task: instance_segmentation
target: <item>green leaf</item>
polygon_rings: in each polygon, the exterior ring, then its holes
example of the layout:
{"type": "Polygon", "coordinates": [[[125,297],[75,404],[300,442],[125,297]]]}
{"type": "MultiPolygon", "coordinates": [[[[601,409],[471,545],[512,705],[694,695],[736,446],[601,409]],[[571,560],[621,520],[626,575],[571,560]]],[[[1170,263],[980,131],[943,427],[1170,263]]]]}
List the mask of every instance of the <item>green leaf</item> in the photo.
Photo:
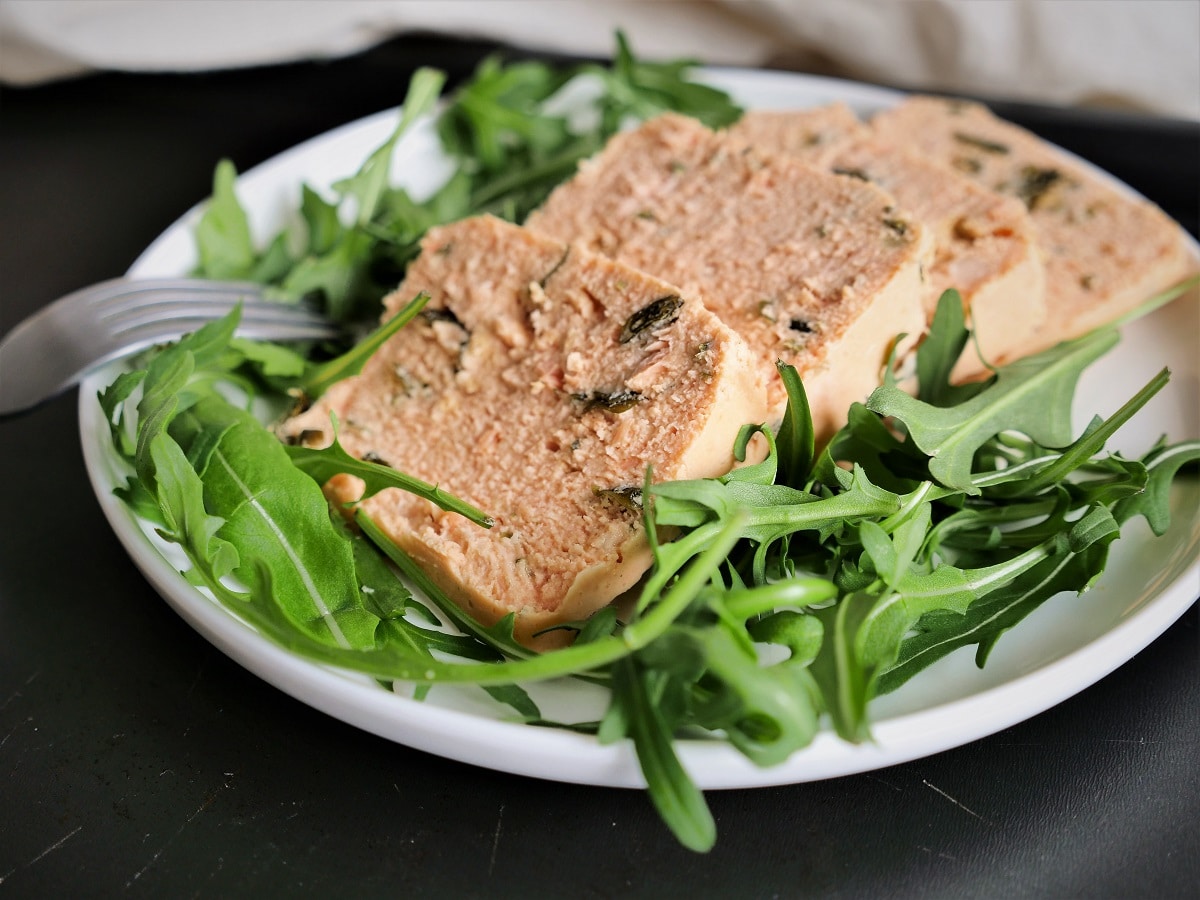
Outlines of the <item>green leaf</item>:
{"type": "Polygon", "coordinates": [[[315,295],[324,297],[326,314],[335,322],[347,322],[362,312],[356,302],[366,284],[366,271],[374,250],[374,239],[366,232],[358,228],[347,230],[330,250],[320,255],[308,255],[300,259],[283,280],[282,289],[293,298],[315,295]]]}
{"type": "Polygon", "coordinates": [[[344,231],[339,216],[337,205],[326,201],[323,197],[307,185],[302,185],[302,195],[300,212],[306,227],[306,243],[307,255],[320,256],[330,251],[338,242],[344,231]]]}
{"type": "Polygon", "coordinates": [[[837,604],[814,612],[823,627],[824,639],[820,650],[809,667],[835,730],[840,737],[853,743],[860,743],[869,737],[867,704],[873,694],[872,683],[876,673],[859,655],[859,629],[879,599],[865,593],[854,593],[842,598],[837,604]]]}
{"type": "Polygon", "coordinates": [[[125,407],[126,402],[141,383],[147,373],[144,369],[120,373],[113,382],[98,394],[98,400],[106,421],[110,427],[110,434],[115,451],[124,459],[131,460],[135,452],[135,441],[127,426],[125,407]]]}
{"type": "Polygon", "coordinates": [[[154,469],[149,447],[158,434],[166,430],[175,415],[191,406],[198,397],[210,391],[211,387],[202,378],[197,385],[192,377],[195,372],[215,363],[225,352],[240,318],[240,306],[221,319],[211,322],[162,351],[150,361],[142,382],[143,394],[136,407],[138,420],[134,462],[139,478],[153,491],[154,469]]]}
{"type": "Polygon", "coordinates": [[[246,214],[234,190],[237,173],[231,160],[223,159],[218,164],[214,173],[212,196],[196,227],[195,234],[199,259],[199,273],[209,278],[237,280],[249,277],[255,266],[257,258],[246,214]]]}
{"type": "Polygon", "coordinates": [[[390,338],[419,314],[429,300],[429,294],[422,292],[386,321],[344,354],[308,369],[297,386],[311,399],[318,398],[333,384],[347,377],[358,374],[369,358],[390,338]]]}
{"type": "Polygon", "coordinates": [[[358,596],[353,555],[349,542],[330,522],[327,503],[318,485],[291,465],[281,444],[252,417],[215,397],[201,399],[192,412],[200,422],[224,432],[203,473],[205,506],[212,514],[225,520],[218,535],[240,549],[241,559],[233,574],[258,597],[271,598],[295,627],[307,636],[344,648],[373,648],[377,618],[364,610],[358,596]]]}
{"type": "Polygon", "coordinates": [[[357,224],[361,226],[370,222],[375,215],[381,198],[388,184],[392,156],[397,143],[417,119],[427,114],[433,109],[445,80],[444,73],[428,68],[420,68],[412,76],[403,105],[401,117],[392,133],[382,145],[373,152],[354,175],[335,184],[334,188],[343,198],[352,197],[357,201],[357,224]]]}
{"type": "Polygon", "coordinates": [[[1027,434],[1035,441],[1045,447],[1063,447],[1070,443],[1071,406],[1078,378],[1085,367],[1108,351],[1118,341],[1116,333],[1100,332],[1014,363],[1000,370],[994,383],[961,405],[944,409],[923,402],[894,387],[880,387],[868,398],[867,407],[880,415],[893,417],[902,422],[916,445],[930,457],[929,470],[942,484],[975,495],[980,491],[972,482],[972,465],[975,452],[988,440],[1005,429],[1027,434]]]}
{"type": "MultiPolygon", "coordinates": [[[[1031,472],[1028,468],[1015,466],[1001,474],[1008,474],[1002,483],[988,493],[992,496],[1018,497],[1033,495],[1053,485],[1062,483],[1077,469],[1086,464],[1101,451],[1109,438],[1166,385],[1169,379],[1169,372],[1164,368],[1106,421],[1097,417],[1081,437],[1031,472]]],[[[992,483],[997,483],[999,479],[988,479],[992,483]]]]}
{"type": "Polygon", "coordinates": [[[957,290],[949,289],[940,296],[933,320],[916,353],[916,365],[919,389],[917,396],[922,401],[938,407],[954,406],[972,397],[987,386],[985,381],[956,384],[952,382],[952,373],[971,337],[965,325],[963,299],[957,290]]]}
{"type": "Polygon", "coordinates": [[[197,582],[207,587],[224,600],[233,593],[221,581],[236,570],[239,564],[239,555],[234,545],[217,535],[225,520],[209,513],[203,501],[203,484],[181,449],[166,433],[159,433],[149,445],[157,473],[157,497],[162,513],[163,525],[159,530],[160,536],[181,546],[196,565],[197,582]]]}
{"type": "Polygon", "coordinates": [[[286,453],[297,470],[305,473],[317,484],[322,485],[335,475],[344,474],[353,475],[363,480],[365,486],[363,494],[354,502],[359,502],[387,488],[397,488],[430,501],[442,509],[457,513],[486,528],[491,528],[495,521],[484,512],[433,485],[385,465],[356,458],[346,452],[336,437],[328,447],[318,449],[292,445],[285,447],[286,453]]]}
{"type": "Polygon", "coordinates": [[[633,742],[651,800],[662,818],[682,845],[694,851],[707,852],[716,842],[716,826],[702,794],[683,768],[675,754],[671,735],[659,709],[648,696],[632,660],[623,660],[613,665],[613,703],[621,705],[623,721],[633,742]]]}
{"type": "Polygon", "coordinates": [[[607,89],[602,102],[604,111],[603,125],[607,134],[615,133],[627,116],[645,120],[666,111],[672,110],[697,118],[709,127],[718,128],[732,124],[741,116],[741,109],[722,92],[690,80],[687,76],[698,63],[687,59],[662,62],[649,62],[636,59],[624,34],[618,31],[616,55],[611,69],[591,66],[590,71],[602,78],[607,89]]]}
{"type": "Polygon", "coordinates": [[[726,700],[722,705],[731,711],[715,719],[700,720],[706,727],[723,729],[733,745],[757,765],[768,767],[785,761],[792,753],[810,744],[818,729],[818,710],[814,702],[818,692],[803,666],[795,665],[761,666],[754,655],[727,628],[716,627],[697,631],[694,638],[703,649],[708,678],[715,679],[736,699],[736,703],[726,700]]]}
{"type": "Polygon", "coordinates": [[[961,614],[950,611],[929,612],[917,624],[916,633],[904,641],[895,661],[879,679],[878,690],[880,694],[892,691],[949,653],[963,646],[979,645],[978,663],[982,665],[996,640],[1049,598],[1064,591],[1081,591],[1102,571],[1107,557],[1108,541],[1100,541],[1087,547],[1081,552],[1074,552],[1064,546],[1021,575],[971,605],[961,614]]]}
{"type": "Polygon", "coordinates": [[[787,662],[788,665],[809,666],[820,651],[824,635],[824,628],[820,619],[813,615],[789,610],[780,610],[748,624],[748,631],[756,641],[786,646],[791,654],[787,662]]]}
{"type": "Polygon", "coordinates": [[[277,344],[234,337],[229,340],[229,346],[243,358],[254,365],[265,377],[284,379],[293,379],[299,377],[309,366],[304,356],[292,349],[277,344]]]}
{"type": "Polygon", "coordinates": [[[787,403],[776,441],[778,447],[780,479],[783,483],[800,488],[807,482],[815,456],[815,432],[806,393],[799,375],[793,366],[777,361],[776,366],[787,393],[787,403]]]}
{"type": "Polygon", "coordinates": [[[1117,521],[1123,523],[1138,515],[1144,517],[1155,535],[1161,536],[1168,529],[1170,522],[1170,487],[1178,472],[1187,467],[1195,467],[1200,461],[1200,441],[1192,440],[1169,446],[1158,446],[1145,457],[1144,464],[1148,474],[1148,479],[1143,493],[1118,501],[1113,511],[1117,521]]]}

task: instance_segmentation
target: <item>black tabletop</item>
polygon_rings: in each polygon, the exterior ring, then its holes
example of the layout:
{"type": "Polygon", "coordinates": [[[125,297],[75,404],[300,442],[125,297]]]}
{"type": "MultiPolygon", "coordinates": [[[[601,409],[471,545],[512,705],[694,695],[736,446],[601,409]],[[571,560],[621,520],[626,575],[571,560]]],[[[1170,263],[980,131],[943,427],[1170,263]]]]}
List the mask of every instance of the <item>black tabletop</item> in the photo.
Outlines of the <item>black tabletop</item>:
{"type": "MultiPolygon", "coordinates": [[[[1072,699],[1022,724],[955,750],[868,774],[786,787],[709,793],[720,836],[712,853],[696,856],[678,847],[640,792],[542,782],[448,761],[377,738],[310,709],[244,671],[188,628],[143,579],[111,534],[85,478],[73,395],[0,427],[4,523],[0,532],[0,896],[523,896],[1167,897],[1200,895],[1200,648],[1197,605],[1132,661],[1072,699]]],[[[62,293],[123,272],[146,244],[209,191],[213,164],[226,155],[242,169],[338,124],[399,103],[413,67],[428,63],[463,77],[487,46],[408,37],[349,60],[193,76],[106,75],[0,94],[0,333],[62,293]]],[[[1200,127],[1194,124],[1013,106],[1001,111],[1109,169],[1153,198],[1195,233],[1200,201],[1200,127]]]]}

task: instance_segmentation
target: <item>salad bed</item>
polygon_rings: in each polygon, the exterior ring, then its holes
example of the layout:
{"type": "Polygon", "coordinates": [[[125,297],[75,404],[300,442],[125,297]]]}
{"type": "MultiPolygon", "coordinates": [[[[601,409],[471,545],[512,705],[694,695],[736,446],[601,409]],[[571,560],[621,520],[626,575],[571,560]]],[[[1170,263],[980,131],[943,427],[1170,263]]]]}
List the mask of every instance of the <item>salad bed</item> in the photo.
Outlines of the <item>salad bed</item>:
{"type": "MultiPolygon", "coordinates": [[[[432,486],[407,483],[401,473],[329,451],[285,449],[244,406],[250,396],[284,409],[291,394],[314,394],[360,365],[373,346],[292,350],[240,341],[232,318],[191,336],[120,377],[102,398],[118,450],[132,469],[123,497],[189,557],[188,577],[267,635],[299,654],[389,680],[476,682],[526,722],[548,725],[520,683],[571,675],[609,684],[613,701],[602,720],[569,724],[608,741],[632,737],[655,805],[686,846],[704,850],[716,838],[711,816],[674,754],[673,736],[703,732],[728,741],[760,765],[778,762],[810,741],[824,717],[851,742],[869,737],[868,702],[957,647],[975,645],[981,664],[1000,635],[1052,594],[1092,585],[1122,524],[1140,515],[1159,533],[1167,526],[1166,488],[1179,467],[1200,457],[1197,443],[1157,447],[1140,460],[1100,455],[1106,439],[1166,382],[1160,374],[1111,418],[1070,435],[1070,404],[1080,372],[1117,342],[1115,326],[1006,368],[988,382],[956,387],[947,376],[968,339],[957,301],[949,296],[918,356],[919,392],[912,398],[890,382],[850,412],[850,425],[817,454],[800,382],[784,368],[790,409],[767,460],[717,480],[644,486],[642,510],[649,535],[660,525],[680,529],[681,538],[655,547],[656,565],[631,616],[620,622],[612,609],[579,624],[572,648],[535,657],[512,640],[511,624],[483,630],[443,600],[415,567],[360,517],[356,531],[331,518],[318,484],[335,471],[354,471],[374,490],[397,486],[452,504],[432,486]],[[389,562],[418,590],[415,597],[389,562]]],[[[424,227],[487,209],[517,219],[627,117],[675,107],[717,125],[738,113],[723,95],[685,80],[687,67],[638,64],[622,47],[614,69],[562,74],[535,64],[488,64],[439,116],[439,131],[459,169],[443,189],[421,204],[389,185],[387,160],[404,131],[431,107],[441,88],[433,72],[414,79],[399,128],[330,202],[306,188],[299,204],[303,226],[256,249],[236,196],[231,166],[218,167],[214,197],[197,233],[202,275],[269,280],[285,298],[320,297],[331,315],[348,323],[362,318],[403,267],[424,227]],[[580,136],[548,108],[575,73],[601,82],[593,130],[580,136]]]]}

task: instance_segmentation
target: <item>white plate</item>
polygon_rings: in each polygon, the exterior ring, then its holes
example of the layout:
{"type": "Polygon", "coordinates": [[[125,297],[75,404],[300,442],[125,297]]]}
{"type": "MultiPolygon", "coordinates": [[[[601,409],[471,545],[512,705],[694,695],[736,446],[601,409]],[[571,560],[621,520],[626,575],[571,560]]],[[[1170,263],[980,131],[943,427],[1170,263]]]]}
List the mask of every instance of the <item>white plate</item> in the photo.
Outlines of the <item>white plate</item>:
{"type": "MultiPolygon", "coordinates": [[[[760,770],[724,742],[692,740],[679,742],[684,765],[703,789],[745,787],[808,781],[879,768],[958,746],[1033,716],[1084,689],[1135,655],[1187,610],[1200,592],[1200,490],[1193,481],[1178,485],[1172,497],[1173,523],[1168,535],[1155,540],[1140,519],[1129,524],[1099,585],[1086,595],[1054,597],[1000,641],[984,670],[975,668],[971,649],[960,650],[874,705],[874,744],[850,747],[828,732],[782,765],[760,770]]],[[[169,549],[111,493],[123,477],[94,396],[114,375],[112,368],[85,381],[80,394],[80,424],[85,463],[103,511],[131,557],[176,611],[209,641],[252,672],[310,706],[383,737],[439,755],[503,771],[568,782],[634,787],[644,784],[630,745],[602,746],[589,736],[503,721],[504,712],[475,689],[435,687],[426,703],[385,691],[369,679],[320,666],[282,650],[185,582],[168,559],[169,549]]],[[[1191,297],[1127,328],[1121,345],[1084,377],[1077,396],[1078,428],[1095,412],[1108,415],[1164,365],[1172,367],[1173,380],[1112,443],[1127,453],[1143,453],[1162,432],[1174,440],[1200,436],[1200,369],[1192,337],[1198,333],[1198,303],[1191,297]]],[[[353,171],[393,128],[396,113],[388,111],[343,127],[287,151],[243,176],[237,187],[260,239],[275,231],[298,204],[301,181],[322,189],[353,171]]],[[[803,107],[841,100],[866,113],[895,102],[897,94],[848,82],[773,73],[719,70],[708,75],[747,107],[803,107]]],[[[129,272],[135,276],[173,275],[189,270],[195,259],[191,233],[199,211],[193,210],[150,246],[129,272]]],[[[447,172],[431,127],[420,127],[399,145],[395,169],[415,194],[434,189],[447,172]]],[[[571,683],[538,686],[535,695],[547,716],[568,719],[596,713],[602,699],[589,687],[571,683]]]]}

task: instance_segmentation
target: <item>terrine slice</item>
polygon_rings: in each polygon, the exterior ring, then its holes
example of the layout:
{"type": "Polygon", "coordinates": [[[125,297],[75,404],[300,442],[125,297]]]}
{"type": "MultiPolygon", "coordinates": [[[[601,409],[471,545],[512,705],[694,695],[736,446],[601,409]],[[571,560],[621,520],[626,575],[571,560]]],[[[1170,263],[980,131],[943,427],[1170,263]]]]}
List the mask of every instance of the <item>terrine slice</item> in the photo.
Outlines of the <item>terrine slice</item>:
{"type": "Polygon", "coordinates": [[[837,151],[853,139],[870,136],[870,128],[844,103],[836,102],[827,105],[796,110],[776,110],[772,109],[748,110],[728,129],[729,133],[764,151],[785,153],[808,164],[821,167],[833,167],[837,151]]]}
{"type": "Polygon", "coordinates": [[[742,142],[678,115],[668,113],[614,138],[528,218],[527,225],[561,241],[572,242],[667,280],[693,294],[743,337],[756,354],[768,388],[772,418],[780,417],[786,396],[773,366],[778,358],[796,366],[804,380],[819,437],[827,437],[844,422],[850,403],[863,400],[877,384],[897,334],[906,333],[914,338],[925,328],[920,271],[927,247],[924,228],[875,185],[834,175],[783,156],[761,156],[742,142]]]}
{"type": "MultiPolygon", "coordinates": [[[[742,424],[764,422],[764,389],[745,343],[699,303],[669,284],[580,249],[571,248],[494,218],[478,217],[429,231],[401,286],[384,302],[391,313],[423,290],[432,297],[422,314],[386,343],[357,375],[336,384],[310,409],[283,424],[283,436],[320,446],[332,440],[331,414],[337,414],[339,440],[351,454],[391,465],[466,499],[496,519],[489,530],[396,489],[363,500],[362,507],[465,611],[486,624],[515,612],[517,637],[535,647],[564,641],[562,632],[539,640],[538,632],[557,623],[584,618],[635,584],[651,562],[638,504],[647,465],[656,480],[717,476],[733,467],[733,443],[742,424]]],[[[358,500],[363,486],[352,477],[338,476],[325,489],[339,504],[358,500]]]]}
{"type": "Polygon", "coordinates": [[[1021,128],[1000,119],[979,103],[915,96],[873,117],[871,126],[883,139],[913,147],[927,157],[966,175],[987,188],[1018,199],[1029,210],[1045,260],[1047,317],[1030,342],[1030,353],[1080,335],[1117,318],[1182,279],[1196,266],[1180,227],[1152,204],[1122,191],[1077,160],[1021,128]]]}
{"type": "Polygon", "coordinates": [[[986,364],[1000,365],[1026,353],[1045,317],[1044,269],[1032,222],[1021,201],[989,190],[960,174],[909,151],[898,142],[877,137],[844,104],[794,111],[749,111],[729,132],[764,151],[785,152],[843,175],[870,181],[893,195],[899,205],[918,217],[934,238],[934,256],[926,271],[925,309],[930,320],[945,289],[959,290],[979,348],[971,347],[955,371],[958,377],[967,378],[987,372],[986,364]]]}

